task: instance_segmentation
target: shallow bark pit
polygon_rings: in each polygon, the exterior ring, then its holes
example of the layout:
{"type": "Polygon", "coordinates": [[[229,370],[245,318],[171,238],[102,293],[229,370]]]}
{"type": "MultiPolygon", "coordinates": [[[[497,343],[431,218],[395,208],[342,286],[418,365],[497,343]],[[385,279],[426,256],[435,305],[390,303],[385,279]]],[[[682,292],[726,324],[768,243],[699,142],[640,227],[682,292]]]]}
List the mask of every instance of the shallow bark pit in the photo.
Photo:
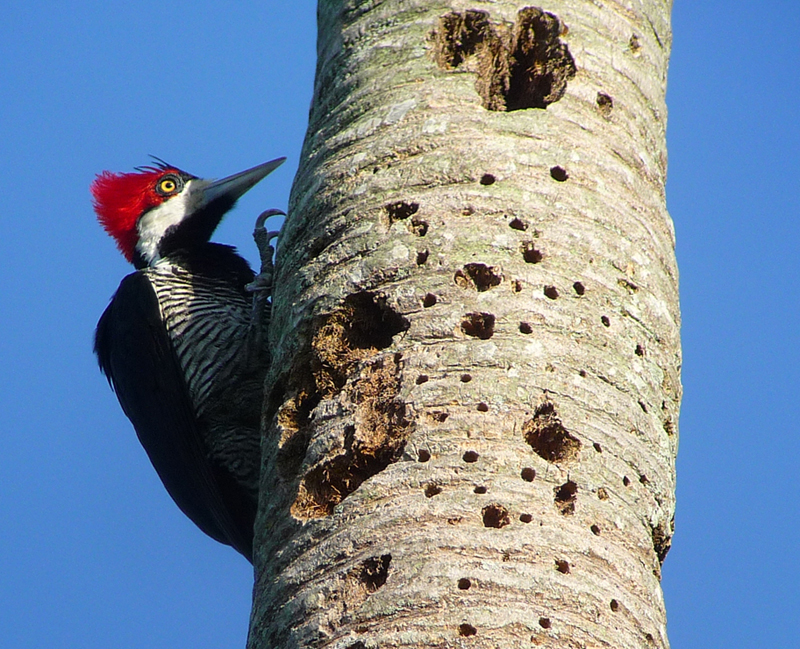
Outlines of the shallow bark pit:
{"type": "Polygon", "coordinates": [[[543,253],[536,249],[532,241],[526,241],[521,244],[521,249],[523,258],[526,263],[536,264],[543,260],[543,253]]]}
{"type": "Polygon", "coordinates": [[[441,17],[434,33],[435,50],[433,55],[441,69],[452,70],[464,65],[471,71],[477,72],[476,90],[481,97],[483,107],[489,110],[508,111],[531,108],[544,108],[563,97],[568,82],[576,73],[575,64],[567,45],[559,38],[566,30],[555,15],[536,7],[525,7],[518,12],[514,25],[492,22],[487,12],[471,10],[449,13],[441,17]]]}
{"type": "Polygon", "coordinates": [[[389,568],[392,558],[391,554],[385,554],[378,557],[373,557],[363,562],[362,564],[359,578],[369,592],[374,592],[384,585],[387,579],[389,568]]]}
{"type": "Polygon", "coordinates": [[[554,488],[555,498],[555,503],[559,510],[564,515],[569,515],[574,514],[578,488],[574,481],[570,480],[560,486],[554,488]]]}
{"type": "Polygon", "coordinates": [[[493,287],[498,286],[502,280],[502,275],[499,270],[495,267],[480,263],[467,263],[453,275],[455,284],[462,288],[467,289],[475,288],[478,292],[486,291],[493,287]]]}
{"type": "Polygon", "coordinates": [[[462,456],[462,460],[467,463],[476,463],[479,457],[479,454],[475,451],[470,450],[465,452],[462,456]]]}
{"type": "Polygon", "coordinates": [[[449,413],[441,411],[431,411],[427,413],[430,418],[435,422],[439,423],[443,423],[449,417],[449,413]]]}
{"type": "Polygon", "coordinates": [[[459,627],[459,635],[466,637],[473,636],[477,634],[477,629],[473,626],[466,623],[462,623],[459,627]]]}
{"type": "Polygon", "coordinates": [[[613,108],[613,98],[609,95],[602,92],[597,92],[596,103],[598,107],[599,112],[603,115],[603,117],[607,118],[611,115],[613,108]]]}
{"type": "Polygon", "coordinates": [[[409,230],[417,236],[422,237],[426,236],[429,227],[427,222],[419,219],[413,218],[410,223],[409,230]]]}
{"type": "Polygon", "coordinates": [[[318,463],[307,472],[300,483],[297,496],[291,508],[292,515],[301,520],[331,515],[337,504],[358,488],[364,481],[380,472],[400,458],[414,424],[406,416],[406,404],[398,397],[400,385],[399,353],[381,357],[371,362],[362,369],[358,379],[350,385],[350,401],[355,404],[354,417],[357,425],[346,427],[341,448],[335,450],[337,454],[318,463]]]}
{"type": "Polygon", "coordinates": [[[419,209],[419,204],[415,202],[398,201],[384,205],[390,225],[391,224],[399,220],[404,220],[416,213],[419,209]]]}
{"type": "Polygon", "coordinates": [[[484,340],[491,338],[494,333],[495,317],[493,314],[482,312],[467,313],[461,323],[461,329],[464,334],[484,340]]]}
{"type": "Polygon", "coordinates": [[[442,488],[440,486],[433,483],[431,483],[425,486],[424,491],[426,497],[430,498],[439,494],[442,492],[442,488]]]}
{"type": "Polygon", "coordinates": [[[580,441],[568,432],[561,422],[557,414],[553,403],[547,401],[538,406],[532,418],[523,423],[522,430],[524,439],[539,456],[550,462],[564,462],[572,460],[576,457],[581,447],[580,441]]]}
{"type": "Polygon", "coordinates": [[[484,526],[487,527],[499,529],[510,524],[510,519],[508,510],[503,506],[499,504],[486,505],[482,510],[482,517],[484,526]]]}

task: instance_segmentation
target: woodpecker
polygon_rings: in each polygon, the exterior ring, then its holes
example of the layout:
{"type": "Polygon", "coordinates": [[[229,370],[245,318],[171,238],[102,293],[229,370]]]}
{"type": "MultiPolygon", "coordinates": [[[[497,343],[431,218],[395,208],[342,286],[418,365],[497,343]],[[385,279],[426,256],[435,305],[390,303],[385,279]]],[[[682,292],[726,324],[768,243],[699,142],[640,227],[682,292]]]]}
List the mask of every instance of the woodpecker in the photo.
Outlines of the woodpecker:
{"type": "Polygon", "coordinates": [[[271,240],[277,233],[264,234],[263,219],[281,211],[269,210],[258,219],[256,238],[261,240],[262,273],[257,277],[235,248],[209,241],[215,229],[241,196],[286,160],[279,158],[217,181],[200,179],[160,160],[130,173],[103,172],[92,182],[91,191],[98,221],[115,240],[124,257],[137,269],[123,279],[96,327],[94,349],[101,371],[105,374],[168,493],[183,512],[206,534],[238,551],[252,563],[253,528],[257,504],[260,461],[259,429],[263,380],[269,362],[261,330],[271,283],[271,240]]]}

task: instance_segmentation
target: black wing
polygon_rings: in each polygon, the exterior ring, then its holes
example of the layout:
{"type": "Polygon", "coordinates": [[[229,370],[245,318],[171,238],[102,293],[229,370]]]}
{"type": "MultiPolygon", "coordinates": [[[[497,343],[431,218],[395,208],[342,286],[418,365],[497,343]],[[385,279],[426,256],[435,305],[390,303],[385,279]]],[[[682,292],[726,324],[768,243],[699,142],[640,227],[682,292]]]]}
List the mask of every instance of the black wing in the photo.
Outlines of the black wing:
{"type": "Polygon", "coordinates": [[[252,562],[253,521],[255,510],[236,486],[231,476],[209,458],[180,366],[161,318],[156,294],[145,274],[137,271],[125,277],[98,324],[95,340],[95,349],[101,369],[108,378],[126,415],[132,423],[140,441],[168,492],[180,509],[205,533],[218,541],[232,546],[252,562]]]}

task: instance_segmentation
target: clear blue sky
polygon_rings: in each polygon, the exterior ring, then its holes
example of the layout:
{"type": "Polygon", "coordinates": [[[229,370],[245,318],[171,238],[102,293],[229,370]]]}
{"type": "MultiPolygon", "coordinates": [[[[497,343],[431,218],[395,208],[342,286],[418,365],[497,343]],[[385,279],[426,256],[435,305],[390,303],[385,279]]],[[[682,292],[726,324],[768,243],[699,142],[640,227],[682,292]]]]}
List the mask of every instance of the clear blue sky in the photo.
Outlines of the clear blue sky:
{"type": "MultiPolygon", "coordinates": [[[[222,176],[284,154],[290,161],[244,199],[219,230],[217,239],[238,245],[252,258],[252,217],[263,207],[285,207],[305,128],[313,78],[316,5],[310,0],[227,3],[63,3],[5,0],[0,28],[0,146],[5,160],[0,178],[0,296],[3,312],[0,345],[0,648],[244,647],[252,579],[249,565],[233,552],[204,537],[170,502],[94,362],[90,341],[96,321],[128,266],[94,220],[87,187],[102,169],[128,170],[154,154],[199,175],[222,176]]],[[[756,6],[737,0],[701,2],[677,2],[673,16],[674,48],[669,80],[669,206],[677,227],[683,313],[685,399],[681,421],[677,531],[663,574],[673,648],[795,647],[800,637],[800,446],[798,400],[798,286],[800,139],[800,3],[766,0],[756,6]]]]}

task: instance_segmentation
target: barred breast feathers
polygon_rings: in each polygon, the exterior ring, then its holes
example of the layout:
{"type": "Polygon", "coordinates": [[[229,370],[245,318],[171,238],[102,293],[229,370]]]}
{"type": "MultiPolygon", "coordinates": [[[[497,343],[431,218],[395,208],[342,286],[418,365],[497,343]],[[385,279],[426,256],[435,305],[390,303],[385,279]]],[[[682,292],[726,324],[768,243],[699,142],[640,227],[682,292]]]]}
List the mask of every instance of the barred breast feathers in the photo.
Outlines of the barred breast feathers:
{"type": "Polygon", "coordinates": [[[190,273],[180,266],[164,263],[144,270],[156,293],[163,320],[177,356],[186,377],[190,394],[197,414],[203,414],[209,395],[214,392],[216,378],[220,375],[220,370],[229,366],[245,343],[253,305],[234,287],[226,281],[190,273]]]}

